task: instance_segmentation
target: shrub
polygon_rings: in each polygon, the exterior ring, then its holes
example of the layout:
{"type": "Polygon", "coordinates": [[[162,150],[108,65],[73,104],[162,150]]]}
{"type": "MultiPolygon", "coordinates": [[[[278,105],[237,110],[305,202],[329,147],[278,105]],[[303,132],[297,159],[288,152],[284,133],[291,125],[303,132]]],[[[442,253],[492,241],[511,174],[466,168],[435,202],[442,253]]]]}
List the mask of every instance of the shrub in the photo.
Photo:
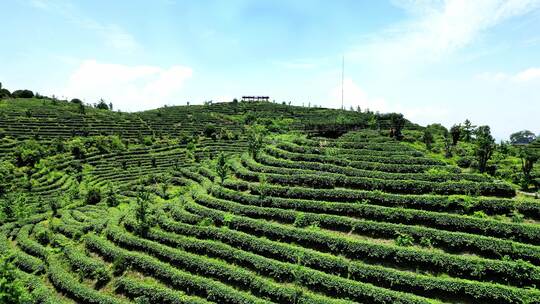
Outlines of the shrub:
{"type": "Polygon", "coordinates": [[[7,259],[1,258],[0,261],[0,303],[23,303],[30,300],[30,298],[23,285],[16,277],[15,267],[10,263],[9,263],[7,259]]]}
{"type": "Polygon", "coordinates": [[[473,161],[472,157],[461,157],[457,160],[456,164],[460,167],[463,168],[467,168],[471,167],[473,161]]]}
{"type": "Polygon", "coordinates": [[[86,203],[93,205],[94,205],[100,202],[102,198],[100,189],[98,188],[90,188],[88,192],[86,198],[86,203]]]}
{"type": "Polygon", "coordinates": [[[100,99],[100,100],[96,106],[94,106],[98,109],[109,110],[109,107],[106,102],[102,99],[100,99]]]}
{"type": "Polygon", "coordinates": [[[32,91],[28,90],[17,90],[13,92],[12,95],[13,98],[32,98],[34,97],[34,93],[32,91]]]}
{"type": "Polygon", "coordinates": [[[403,247],[409,246],[413,246],[414,244],[414,240],[410,235],[401,233],[398,233],[398,235],[395,240],[396,245],[401,246],[405,246],[403,247]]]}
{"type": "Polygon", "coordinates": [[[205,137],[209,138],[216,139],[218,132],[217,128],[215,126],[211,124],[207,124],[204,128],[203,133],[205,137]]]}
{"type": "Polygon", "coordinates": [[[106,199],[105,199],[107,206],[111,207],[115,207],[118,206],[119,202],[116,192],[112,185],[109,185],[106,199]]]}
{"type": "Polygon", "coordinates": [[[9,90],[5,89],[0,89],[0,99],[5,98],[10,98],[11,96],[11,94],[9,90]]]}

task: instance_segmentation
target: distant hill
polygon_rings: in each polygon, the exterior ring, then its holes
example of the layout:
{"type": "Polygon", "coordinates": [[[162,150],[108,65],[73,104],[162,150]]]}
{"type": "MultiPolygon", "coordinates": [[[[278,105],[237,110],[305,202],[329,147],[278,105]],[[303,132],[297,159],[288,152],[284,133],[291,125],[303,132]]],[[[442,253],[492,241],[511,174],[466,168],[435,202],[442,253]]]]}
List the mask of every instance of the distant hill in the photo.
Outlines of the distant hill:
{"type": "MultiPolygon", "coordinates": [[[[257,119],[272,129],[283,128],[283,131],[297,130],[316,134],[337,136],[348,131],[367,128],[387,130],[392,125],[387,114],[381,114],[320,108],[311,108],[263,102],[234,102],[199,105],[166,107],[142,112],[126,113],[99,109],[63,101],[53,101],[49,99],[31,99],[19,98],[0,100],[0,134],[17,138],[26,138],[30,137],[45,138],[103,135],[118,135],[128,138],[135,138],[141,135],[168,136],[178,136],[183,132],[192,132],[203,133],[206,126],[211,125],[239,133],[243,125],[257,119]]],[[[406,121],[407,128],[417,128],[418,126],[406,121]]]]}

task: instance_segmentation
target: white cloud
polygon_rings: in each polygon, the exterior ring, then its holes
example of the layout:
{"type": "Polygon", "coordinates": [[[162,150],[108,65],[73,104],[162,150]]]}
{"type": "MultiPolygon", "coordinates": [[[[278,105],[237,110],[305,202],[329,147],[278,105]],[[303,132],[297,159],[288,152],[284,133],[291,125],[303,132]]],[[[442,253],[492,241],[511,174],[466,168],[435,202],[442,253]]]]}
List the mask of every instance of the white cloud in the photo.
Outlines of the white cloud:
{"type": "Polygon", "coordinates": [[[530,68],[521,72],[520,72],[514,76],[514,79],[519,82],[525,82],[535,80],[540,80],[540,68],[530,68]]]}
{"type": "Polygon", "coordinates": [[[375,60],[379,63],[394,64],[402,65],[406,63],[411,65],[436,61],[451,53],[455,52],[474,42],[482,32],[512,17],[522,15],[532,11],[540,6],[540,0],[473,0],[423,1],[396,1],[400,6],[413,14],[413,18],[407,22],[388,29],[383,33],[375,36],[362,45],[356,46],[346,57],[364,60],[375,60]]]}
{"type": "Polygon", "coordinates": [[[500,82],[526,83],[535,81],[540,80],[540,68],[532,67],[525,70],[518,72],[514,74],[510,74],[501,72],[497,72],[493,73],[489,72],[485,72],[477,75],[477,79],[478,78],[482,80],[500,82]]]}
{"type": "MultiPolygon", "coordinates": [[[[380,97],[375,97],[368,94],[350,78],[345,78],[343,84],[343,101],[345,109],[348,109],[352,106],[354,110],[359,106],[363,111],[367,109],[375,112],[388,113],[392,112],[403,113],[407,119],[411,120],[416,123],[427,124],[439,121],[449,113],[446,107],[425,105],[413,106],[405,106],[399,103],[391,103],[380,97]]],[[[328,95],[330,102],[324,105],[336,108],[341,108],[341,84],[334,87],[328,95]]]]}
{"type": "MultiPolygon", "coordinates": [[[[345,108],[348,109],[351,105],[355,110],[359,105],[362,110],[369,109],[376,111],[386,112],[390,111],[389,107],[384,99],[370,96],[350,78],[345,78],[343,82],[343,103],[345,108]]],[[[335,108],[341,108],[342,85],[340,84],[334,87],[329,94],[330,103],[325,103],[325,105],[335,108]]]]}
{"type": "Polygon", "coordinates": [[[177,65],[166,68],[142,65],[136,66],[129,66],[118,64],[100,63],[95,60],[85,60],[80,65],[71,75],[65,88],[61,92],[69,98],[83,98],[86,102],[93,103],[102,98],[108,102],[112,102],[116,109],[131,111],[156,108],[168,104],[177,104],[181,102],[181,91],[186,81],[192,77],[192,68],[177,65]]]}

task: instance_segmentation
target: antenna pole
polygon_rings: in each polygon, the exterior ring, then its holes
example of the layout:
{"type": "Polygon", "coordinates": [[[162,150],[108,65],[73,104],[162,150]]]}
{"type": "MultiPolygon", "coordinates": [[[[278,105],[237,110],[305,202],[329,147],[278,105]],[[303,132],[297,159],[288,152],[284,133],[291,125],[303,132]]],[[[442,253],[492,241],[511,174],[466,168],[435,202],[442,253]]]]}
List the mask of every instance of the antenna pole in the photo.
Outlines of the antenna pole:
{"type": "Polygon", "coordinates": [[[344,110],[344,56],[343,54],[342,61],[342,79],[341,94],[341,109],[344,110]]]}

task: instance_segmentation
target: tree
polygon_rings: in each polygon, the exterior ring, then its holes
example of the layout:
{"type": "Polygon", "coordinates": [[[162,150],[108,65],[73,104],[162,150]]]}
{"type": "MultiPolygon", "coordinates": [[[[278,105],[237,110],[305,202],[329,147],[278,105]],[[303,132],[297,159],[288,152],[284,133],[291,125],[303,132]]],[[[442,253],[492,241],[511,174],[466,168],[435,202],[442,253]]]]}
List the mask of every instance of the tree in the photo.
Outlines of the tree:
{"type": "Polygon", "coordinates": [[[82,104],[82,101],[81,100],[77,98],[72,98],[70,102],[76,104],[82,104]]]}
{"type": "Polygon", "coordinates": [[[461,133],[463,141],[467,142],[471,142],[475,133],[475,130],[476,126],[472,125],[472,124],[467,118],[461,128],[461,133]]]}
{"type": "Polygon", "coordinates": [[[217,129],[213,124],[208,124],[204,127],[203,132],[204,136],[208,138],[216,139],[217,129]]]}
{"type": "Polygon", "coordinates": [[[540,159],[540,149],[530,144],[519,148],[519,156],[521,160],[521,166],[523,174],[522,185],[523,190],[527,190],[532,180],[531,172],[535,163],[540,159]]]}
{"type": "Polygon", "coordinates": [[[215,169],[220,179],[220,182],[222,185],[228,173],[229,169],[225,155],[222,151],[218,156],[217,160],[216,161],[216,167],[215,169]]]}
{"type": "Polygon", "coordinates": [[[88,192],[86,198],[86,203],[89,204],[94,205],[100,202],[102,198],[101,192],[99,188],[90,188],[88,192]]]}
{"type": "Polygon", "coordinates": [[[71,140],[68,145],[70,151],[75,158],[76,159],[80,159],[78,160],[85,158],[86,152],[86,148],[84,143],[81,138],[76,138],[72,140],[71,140]]]}
{"type": "Polygon", "coordinates": [[[256,158],[264,144],[264,138],[267,132],[266,128],[262,125],[255,124],[255,125],[246,127],[247,133],[248,146],[248,150],[250,154],[253,158],[256,158]]]}
{"type": "Polygon", "coordinates": [[[79,104],[79,112],[81,115],[85,115],[86,112],[84,104],[82,102],[80,103],[79,104]]]}
{"type": "MultiPolygon", "coordinates": [[[[47,201],[50,209],[51,209],[52,213],[52,215],[51,215],[53,218],[57,216],[59,208],[60,208],[60,203],[57,199],[53,198],[52,198],[47,201]]],[[[66,197],[63,198],[64,201],[68,201],[68,198],[66,197]]]]}
{"type": "Polygon", "coordinates": [[[2,83],[0,81],[0,99],[5,98],[10,98],[11,96],[11,95],[10,91],[2,87],[2,83]]]}
{"type": "Polygon", "coordinates": [[[403,139],[402,130],[405,125],[405,120],[402,114],[395,113],[391,113],[389,117],[390,119],[391,127],[390,132],[390,136],[399,140],[403,139]]]}
{"type": "Polygon", "coordinates": [[[15,166],[10,162],[6,160],[2,161],[0,161],[0,197],[8,192],[12,182],[15,177],[13,175],[15,171],[15,166]]]}
{"type": "Polygon", "coordinates": [[[11,94],[13,98],[32,98],[34,97],[34,93],[32,91],[28,90],[16,90],[11,94]]]}
{"type": "Polygon", "coordinates": [[[97,109],[109,110],[109,107],[106,102],[102,99],[100,99],[100,100],[96,106],[97,109]]]}
{"type": "Polygon", "coordinates": [[[135,218],[137,222],[137,233],[142,236],[146,235],[146,234],[151,226],[151,220],[149,211],[150,197],[148,192],[143,189],[140,189],[137,197],[135,209],[135,218]]]}
{"type": "Polygon", "coordinates": [[[195,160],[196,153],[197,148],[194,142],[192,141],[191,141],[187,144],[186,149],[186,158],[193,160],[195,160]]]}
{"type": "Polygon", "coordinates": [[[109,110],[113,111],[111,110],[113,110],[113,105],[111,101],[109,104],[109,110]]]}
{"type": "Polygon", "coordinates": [[[476,137],[475,144],[476,142],[475,153],[478,163],[478,168],[481,173],[485,172],[487,163],[491,157],[496,146],[495,141],[490,132],[489,126],[481,126],[476,129],[475,133],[476,137]]]}
{"type": "Polygon", "coordinates": [[[118,206],[119,202],[116,191],[116,189],[109,183],[106,195],[105,203],[106,201],[107,206],[111,207],[115,207],[118,206]]]}
{"type": "Polygon", "coordinates": [[[445,157],[447,158],[451,158],[453,154],[452,153],[452,142],[450,138],[449,139],[449,134],[446,134],[446,136],[444,136],[444,143],[445,157]]]}
{"type": "Polygon", "coordinates": [[[427,129],[424,129],[424,133],[422,137],[422,140],[426,146],[427,150],[431,150],[432,146],[434,140],[433,135],[430,129],[429,128],[425,128],[427,129]]]}
{"type": "Polygon", "coordinates": [[[38,162],[45,154],[45,148],[39,143],[35,140],[31,139],[23,142],[22,144],[18,145],[14,153],[15,159],[16,157],[16,162],[18,166],[32,166],[38,162]]]}
{"type": "Polygon", "coordinates": [[[461,137],[461,132],[462,128],[461,124],[457,124],[459,125],[453,125],[450,130],[450,132],[452,139],[452,145],[456,145],[461,137]]]}
{"type": "Polygon", "coordinates": [[[528,130],[523,130],[518,132],[517,132],[510,135],[510,143],[513,145],[528,144],[532,142],[536,139],[536,135],[530,131],[528,130]]]}
{"type": "Polygon", "coordinates": [[[0,201],[0,208],[3,214],[4,220],[12,220],[19,221],[17,220],[25,219],[36,211],[35,208],[34,200],[29,198],[24,192],[14,192],[12,191],[5,196],[5,198],[0,201]]]}

